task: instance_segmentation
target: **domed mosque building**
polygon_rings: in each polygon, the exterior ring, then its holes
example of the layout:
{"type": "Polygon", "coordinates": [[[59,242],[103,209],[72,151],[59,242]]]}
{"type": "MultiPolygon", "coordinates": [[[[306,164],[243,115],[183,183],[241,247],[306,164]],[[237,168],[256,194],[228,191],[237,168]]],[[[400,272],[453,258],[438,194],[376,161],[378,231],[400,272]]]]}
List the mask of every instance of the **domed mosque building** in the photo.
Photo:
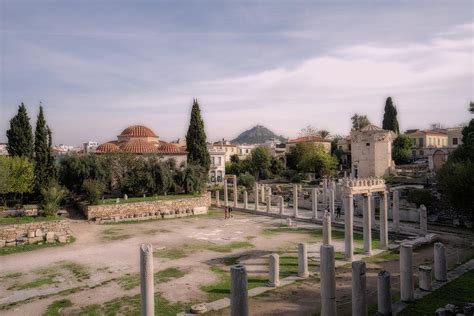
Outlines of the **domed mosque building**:
{"type": "Polygon", "coordinates": [[[121,152],[139,155],[156,155],[161,157],[165,160],[174,159],[178,165],[187,160],[187,153],[184,148],[177,145],[160,140],[158,136],[149,128],[141,125],[133,125],[123,130],[121,134],[117,136],[117,140],[104,143],[98,146],[95,152],[98,154],[117,153],[121,152]]]}

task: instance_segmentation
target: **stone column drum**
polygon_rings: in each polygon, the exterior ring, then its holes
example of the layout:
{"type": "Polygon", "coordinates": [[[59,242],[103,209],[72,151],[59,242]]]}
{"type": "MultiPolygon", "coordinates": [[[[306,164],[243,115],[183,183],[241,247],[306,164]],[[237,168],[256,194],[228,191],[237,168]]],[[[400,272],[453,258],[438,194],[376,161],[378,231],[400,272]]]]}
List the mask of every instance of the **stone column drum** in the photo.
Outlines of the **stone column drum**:
{"type": "Polygon", "coordinates": [[[220,199],[220,191],[218,190],[217,189],[215,194],[216,196],[216,206],[219,207],[221,206],[220,199]]]}
{"type": "Polygon", "coordinates": [[[276,287],[280,285],[279,274],[279,255],[277,254],[271,254],[269,258],[269,281],[268,286],[271,287],[276,287]]]}
{"type": "Polygon", "coordinates": [[[294,217],[297,218],[298,216],[298,185],[296,184],[294,184],[293,189],[293,209],[294,217]]]}
{"type": "Polygon", "coordinates": [[[378,315],[385,316],[392,316],[391,290],[390,273],[387,271],[383,270],[379,272],[377,280],[377,293],[378,311],[378,315]]]}
{"type": "Polygon", "coordinates": [[[353,241],[353,194],[349,194],[345,196],[345,219],[344,223],[345,229],[345,260],[349,261],[353,261],[353,252],[354,248],[353,241]]]}
{"type": "Polygon", "coordinates": [[[267,206],[267,213],[270,213],[271,211],[271,197],[269,196],[267,196],[267,204],[266,202],[267,206]]]}
{"type": "Polygon", "coordinates": [[[337,315],[336,302],[336,289],[335,270],[334,251],[334,247],[331,245],[321,245],[320,250],[321,261],[320,264],[320,280],[321,302],[321,316],[333,316],[337,315]]]}
{"type": "Polygon", "coordinates": [[[248,282],[246,268],[242,265],[236,265],[231,267],[231,289],[230,304],[231,316],[249,316],[248,301],[248,291],[247,286],[248,282]]]}
{"type": "Polygon", "coordinates": [[[328,189],[329,199],[329,208],[331,215],[332,218],[335,219],[335,194],[334,190],[330,189],[329,191],[328,189]]]}
{"type": "Polygon", "coordinates": [[[307,251],[307,247],[306,243],[302,243],[298,244],[298,277],[302,278],[306,278],[309,276],[308,267],[307,251]]]}
{"type": "Polygon", "coordinates": [[[255,194],[255,211],[258,211],[259,209],[259,200],[258,183],[255,184],[255,190],[254,188],[255,194]]]}
{"type": "Polygon", "coordinates": [[[435,280],[440,281],[442,282],[447,281],[447,263],[444,244],[438,242],[434,244],[434,270],[435,280]]]}
{"type": "Polygon", "coordinates": [[[244,204],[244,209],[248,209],[248,192],[246,191],[245,190],[243,194],[244,204]]]}
{"type": "Polygon", "coordinates": [[[261,202],[264,203],[265,203],[265,185],[262,184],[261,187],[261,202]]]}
{"type": "Polygon", "coordinates": [[[400,248],[400,292],[401,300],[405,302],[410,302],[414,300],[414,283],[412,267],[413,265],[413,256],[412,245],[402,244],[400,248]]]}
{"type": "Polygon", "coordinates": [[[422,290],[427,291],[431,291],[432,289],[432,268],[428,266],[419,266],[418,270],[419,282],[419,288],[422,290]]]}
{"type": "Polygon", "coordinates": [[[380,216],[379,220],[380,234],[380,249],[387,249],[388,247],[388,219],[387,192],[382,192],[380,198],[380,216]]]}
{"type": "Polygon", "coordinates": [[[426,205],[420,205],[419,211],[420,221],[420,234],[422,235],[426,235],[428,232],[427,213],[427,210],[425,206],[426,205]]]}
{"type": "Polygon", "coordinates": [[[311,191],[312,213],[313,211],[312,219],[314,220],[318,218],[317,210],[318,202],[318,197],[317,188],[312,188],[311,191]]]}
{"type": "Polygon", "coordinates": [[[141,300],[141,316],[154,316],[154,280],[153,257],[153,250],[151,244],[140,244],[140,278],[141,300]]]}
{"type": "Polygon", "coordinates": [[[370,255],[372,254],[372,246],[371,225],[371,202],[370,204],[371,199],[370,198],[371,194],[366,194],[368,195],[364,195],[363,224],[363,234],[364,252],[365,254],[370,255]]]}
{"type": "Polygon", "coordinates": [[[227,180],[228,179],[224,178],[224,206],[227,207],[229,206],[228,199],[228,185],[227,180]]]}
{"type": "Polygon", "coordinates": [[[392,204],[393,202],[392,210],[392,214],[393,228],[395,232],[400,232],[400,228],[399,211],[399,194],[400,194],[398,190],[394,190],[396,191],[393,191],[393,199],[392,204]]]}
{"type": "Polygon", "coordinates": [[[353,261],[352,264],[352,315],[357,316],[366,316],[368,312],[367,299],[366,274],[366,266],[365,262],[361,261],[353,261]]]}
{"type": "Polygon", "coordinates": [[[236,209],[238,206],[238,190],[237,181],[237,177],[235,174],[233,177],[233,200],[234,198],[233,204],[236,209]]]}
{"type": "Polygon", "coordinates": [[[281,217],[284,213],[284,199],[281,195],[279,198],[279,213],[281,217]]]}
{"type": "Polygon", "coordinates": [[[324,213],[323,220],[323,243],[324,245],[328,245],[332,244],[331,225],[331,215],[329,212],[325,211],[324,213]]]}

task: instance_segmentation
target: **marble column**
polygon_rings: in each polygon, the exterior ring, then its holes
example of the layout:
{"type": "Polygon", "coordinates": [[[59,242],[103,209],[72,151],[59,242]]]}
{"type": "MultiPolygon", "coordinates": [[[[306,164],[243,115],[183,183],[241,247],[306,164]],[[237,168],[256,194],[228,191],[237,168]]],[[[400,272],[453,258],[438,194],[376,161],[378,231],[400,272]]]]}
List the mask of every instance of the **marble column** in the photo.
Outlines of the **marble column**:
{"type": "Polygon", "coordinates": [[[262,184],[261,187],[261,202],[264,203],[265,203],[265,185],[262,184]]]}
{"type": "Polygon", "coordinates": [[[267,196],[267,204],[266,202],[267,206],[266,204],[267,208],[267,213],[270,213],[271,211],[271,197],[269,196],[267,196]]]}
{"type": "Polygon", "coordinates": [[[230,308],[230,312],[231,316],[249,316],[248,301],[248,285],[247,273],[246,268],[242,265],[236,265],[231,267],[231,285],[230,308]]]}
{"type": "Polygon", "coordinates": [[[267,193],[267,197],[270,197],[271,199],[272,194],[272,190],[270,186],[268,186],[267,193]]]}
{"type": "Polygon", "coordinates": [[[229,206],[228,197],[228,185],[227,180],[228,179],[224,178],[224,206],[227,207],[229,206]]]}
{"type": "Polygon", "coordinates": [[[237,180],[237,176],[235,175],[233,175],[233,196],[234,202],[233,204],[236,209],[238,206],[238,191],[237,180]]]}
{"type": "Polygon", "coordinates": [[[219,207],[221,206],[220,199],[220,191],[218,190],[216,190],[216,206],[219,207]]]}
{"type": "Polygon", "coordinates": [[[141,315],[146,316],[154,316],[154,280],[153,257],[153,250],[151,244],[140,244],[140,278],[141,300],[141,315]]]}
{"type": "Polygon", "coordinates": [[[323,179],[323,203],[326,204],[327,202],[328,195],[327,194],[328,185],[327,184],[327,179],[323,179]]]}
{"type": "Polygon", "coordinates": [[[428,266],[419,266],[418,270],[419,284],[419,288],[424,291],[431,291],[432,289],[432,268],[428,266]]]}
{"type": "Polygon", "coordinates": [[[361,261],[353,261],[352,264],[352,315],[357,316],[365,316],[368,314],[367,297],[366,274],[366,266],[365,262],[361,261]]]}
{"type": "Polygon", "coordinates": [[[391,316],[392,314],[391,284],[390,279],[390,272],[383,270],[379,272],[377,280],[377,293],[378,311],[378,315],[383,316],[391,316]]]}
{"type": "Polygon", "coordinates": [[[425,206],[426,205],[420,205],[419,211],[420,229],[420,234],[422,235],[426,235],[428,232],[427,213],[427,210],[425,206]]]}
{"type": "Polygon", "coordinates": [[[312,219],[314,220],[318,218],[317,212],[318,202],[318,197],[317,188],[312,188],[311,190],[311,194],[312,210],[313,214],[312,219]]]}
{"type": "Polygon", "coordinates": [[[335,194],[334,190],[330,189],[329,191],[328,189],[329,201],[329,210],[331,214],[331,218],[332,217],[334,221],[335,219],[335,194]]]}
{"type": "Polygon", "coordinates": [[[371,221],[372,227],[376,227],[375,204],[375,197],[373,193],[370,198],[371,199],[370,203],[371,207],[371,221]]]}
{"type": "Polygon", "coordinates": [[[336,289],[335,268],[334,247],[331,245],[321,245],[320,250],[320,254],[321,258],[320,263],[320,283],[321,305],[321,316],[333,316],[337,315],[336,302],[336,289]]]}
{"type": "Polygon", "coordinates": [[[248,209],[248,192],[246,191],[245,190],[243,194],[244,204],[244,209],[248,209]]]}
{"type": "Polygon", "coordinates": [[[393,227],[395,232],[400,232],[400,228],[399,211],[399,197],[400,193],[398,190],[394,190],[396,191],[393,191],[393,199],[392,204],[393,202],[392,211],[392,215],[393,227]]]}
{"type": "Polygon", "coordinates": [[[283,196],[279,196],[279,213],[281,217],[284,213],[284,200],[283,196]]]}
{"type": "Polygon", "coordinates": [[[303,278],[307,278],[309,275],[308,268],[307,247],[306,243],[301,243],[299,244],[298,245],[298,277],[303,278]]]}
{"type": "Polygon", "coordinates": [[[255,183],[255,190],[254,188],[255,196],[255,211],[258,211],[259,209],[259,187],[258,183],[255,183]]]}
{"type": "Polygon", "coordinates": [[[299,217],[298,216],[298,186],[299,185],[295,184],[293,186],[293,213],[295,218],[299,217]]]}
{"type": "Polygon", "coordinates": [[[345,194],[345,218],[344,222],[345,230],[345,260],[349,261],[353,261],[353,253],[354,249],[353,238],[353,194],[345,194]]]}
{"type": "Polygon", "coordinates": [[[323,217],[323,243],[324,245],[328,245],[332,244],[331,225],[331,215],[329,212],[325,211],[323,217]]]}
{"type": "Polygon", "coordinates": [[[436,242],[434,245],[434,268],[435,280],[440,281],[442,282],[447,281],[447,263],[445,251],[445,245],[440,242],[436,242]]]}
{"type": "Polygon", "coordinates": [[[372,254],[372,246],[371,225],[371,198],[370,200],[371,193],[369,193],[364,195],[364,199],[363,220],[363,234],[364,252],[367,256],[372,254]]]}
{"type": "Polygon", "coordinates": [[[413,256],[412,245],[402,244],[400,248],[400,292],[401,300],[405,302],[410,302],[414,300],[414,283],[412,267],[413,265],[413,256]]]}
{"type": "Polygon", "coordinates": [[[268,286],[271,287],[276,287],[280,285],[279,274],[279,255],[277,254],[271,254],[269,258],[269,279],[268,286]]]}
{"type": "Polygon", "coordinates": [[[387,191],[386,193],[385,191],[380,193],[380,215],[379,219],[380,235],[380,249],[387,249],[388,247],[388,212],[387,191]]]}

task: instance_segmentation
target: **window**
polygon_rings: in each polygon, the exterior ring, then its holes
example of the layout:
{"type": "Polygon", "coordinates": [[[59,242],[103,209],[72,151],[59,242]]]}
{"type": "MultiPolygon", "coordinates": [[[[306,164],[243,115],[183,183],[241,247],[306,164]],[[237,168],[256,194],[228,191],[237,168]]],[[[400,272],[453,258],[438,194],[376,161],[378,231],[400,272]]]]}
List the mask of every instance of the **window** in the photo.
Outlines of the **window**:
{"type": "Polygon", "coordinates": [[[351,151],[351,144],[349,144],[348,147],[349,151],[351,151]]]}
{"type": "Polygon", "coordinates": [[[452,144],[454,145],[458,145],[458,138],[456,137],[455,136],[452,140],[452,144]]]}
{"type": "Polygon", "coordinates": [[[366,143],[366,146],[370,146],[370,143],[366,143]]]}
{"type": "Polygon", "coordinates": [[[222,162],[222,158],[220,157],[218,157],[218,165],[221,166],[222,162]]]}
{"type": "Polygon", "coordinates": [[[419,143],[419,147],[423,147],[424,145],[424,143],[423,138],[419,138],[418,143],[419,143]]]}
{"type": "Polygon", "coordinates": [[[432,145],[432,138],[428,138],[428,145],[432,145]]]}
{"type": "Polygon", "coordinates": [[[438,147],[440,144],[440,138],[437,139],[438,147]]]}

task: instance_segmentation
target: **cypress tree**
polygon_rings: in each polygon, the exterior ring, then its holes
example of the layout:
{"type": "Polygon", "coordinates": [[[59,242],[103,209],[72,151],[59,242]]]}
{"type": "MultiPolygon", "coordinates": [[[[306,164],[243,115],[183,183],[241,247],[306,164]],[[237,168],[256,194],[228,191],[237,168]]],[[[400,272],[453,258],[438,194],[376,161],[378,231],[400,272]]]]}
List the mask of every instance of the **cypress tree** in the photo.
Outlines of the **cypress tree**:
{"type": "Polygon", "coordinates": [[[27,109],[22,102],[18,108],[18,112],[10,121],[10,128],[7,132],[7,140],[8,138],[7,148],[9,155],[14,156],[18,156],[30,158],[33,158],[33,139],[32,128],[30,123],[30,119],[27,113],[27,109]]]}
{"type": "Polygon", "coordinates": [[[54,177],[54,163],[50,148],[51,133],[47,125],[45,120],[43,110],[43,108],[40,104],[40,109],[37,120],[36,124],[35,137],[34,147],[35,153],[35,174],[36,188],[37,192],[46,187],[50,184],[50,182],[54,177]]]}
{"type": "Polygon", "coordinates": [[[392,99],[391,97],[388,97],[386,101],[384,112],[383,122],[382,127],[386,130],[390,130],[396,133],[397,134],[399,134],[399,126],[397,118],[397,112],[396,108],[393,104],[392,99]]]}
{"type": "Polygon", "coordinates": [[[197,99],[193,99],[193,104],[191,114],[190,122],[186,137],[186,142],[188,154],[187,159],[188,163],[198,165],[205,169],[206,172],[208,172],[210,167],[210,156],[207,148],[206,139],[206,134],[204,128],[204,123],[201,117],[199,105],[197,99]]]}

